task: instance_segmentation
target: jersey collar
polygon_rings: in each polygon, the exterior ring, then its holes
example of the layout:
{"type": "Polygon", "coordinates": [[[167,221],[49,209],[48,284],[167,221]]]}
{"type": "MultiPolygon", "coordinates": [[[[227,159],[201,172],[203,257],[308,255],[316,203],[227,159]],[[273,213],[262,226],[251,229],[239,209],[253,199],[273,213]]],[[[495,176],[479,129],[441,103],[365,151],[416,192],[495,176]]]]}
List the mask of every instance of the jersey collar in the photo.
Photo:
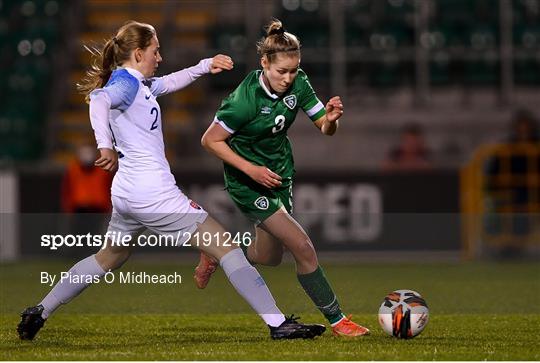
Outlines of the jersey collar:
{"type": "Polygon", "coordinates": [[[270,91],[266,86],[263,80],[263,73],[261,70],[259,77],[259,83],[267,95],[271,98],[275,100],[279,98],[279,96],[275,94],[270,92],[270,91]]]}
{"type": "Polygon", "coordinates": [[[128,67],[124,67],[124,69],[128,71],[129,73],[140,81],[146,80],[143,74],[137,70],[128,67]]]}

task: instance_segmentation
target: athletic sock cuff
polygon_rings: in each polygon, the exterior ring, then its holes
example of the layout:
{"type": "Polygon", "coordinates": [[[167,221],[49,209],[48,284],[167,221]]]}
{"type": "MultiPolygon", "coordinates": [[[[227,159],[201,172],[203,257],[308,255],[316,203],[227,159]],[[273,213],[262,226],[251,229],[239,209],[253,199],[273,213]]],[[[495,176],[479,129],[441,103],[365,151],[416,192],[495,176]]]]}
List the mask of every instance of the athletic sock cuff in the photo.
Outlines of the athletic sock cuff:
{"type": "Polygon", "coordinates": [[[252,267],[247,260],[244,254],[240,248],[236,248],[223,256],[220,260],[220,265],[224,271],[227,277],[230,277],[232,273],[244,267],[252,267]]]}
{"type": "Polygon", "coordinates": [[[300,281],[301,282],[314,280],[312,279],[316,278],[314,279],[321,277],[319,276],[324,276],[324,273],[320,265],[318,265],[316,269],[313,272],[305,274],[297,274],[297,276],[300,281]]]}
{"type": "Polygon", "coordinates": [[[105,275],[106,271],[100,266],[96,258],[96,256],[95,254],[89,257],[91,257],[89,260],[91,261],[88,261],[94,271],[94,274],[97,275],[101,276],[105,275]]]}
{"type": "Polygon", "coordinates": [[[332,327],[333,327],[339,324],[342,320],[346,318],[346,316],[342,313],[339,315],[341,316],[334,318],[338,320],[333,321],[329,321],[331,326],[332,327]]]}

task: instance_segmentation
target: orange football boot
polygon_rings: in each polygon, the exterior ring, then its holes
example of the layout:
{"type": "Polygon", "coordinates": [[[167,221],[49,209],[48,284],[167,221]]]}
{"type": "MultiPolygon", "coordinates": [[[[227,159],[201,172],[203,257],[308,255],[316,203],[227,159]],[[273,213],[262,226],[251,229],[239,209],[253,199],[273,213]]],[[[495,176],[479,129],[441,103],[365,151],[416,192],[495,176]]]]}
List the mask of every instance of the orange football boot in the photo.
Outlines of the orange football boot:
{"type": "Polygon", "coordinates": [[[371,332],[366,328],[355,323],[351,319],[351,315],[347,316],[349,317],[344,317],[338,324],[332,327],[332,332],[334,336],[349,337],[354,337],[367,335],[371,332]]]}
{"type": "Polygon", "coordinates": [[[204,289],[209,282],[211,275],[217,270],[218,262],[204,253],[201,252],[200,259],[199,263],[195,269],[194,279],[197,287],[200,289],[204,289]]]}

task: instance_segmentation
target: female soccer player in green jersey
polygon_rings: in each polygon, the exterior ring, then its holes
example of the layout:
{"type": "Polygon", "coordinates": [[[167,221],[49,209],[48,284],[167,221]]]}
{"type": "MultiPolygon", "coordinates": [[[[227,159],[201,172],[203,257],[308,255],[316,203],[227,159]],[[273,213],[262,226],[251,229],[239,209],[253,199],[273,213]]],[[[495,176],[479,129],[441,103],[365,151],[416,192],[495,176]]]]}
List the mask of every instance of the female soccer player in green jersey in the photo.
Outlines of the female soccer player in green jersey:
{"type": "MultiPolygon", "coordinates": [[[[331,98],[325,106],[320,102],[310,84],[307,76],[300,68],[300,44],[296,36],[285,31],[280,21],[274,20],[267,26],[267,35],[257,43],[262,69],[251,72],[228,98],[223,101],[213,122],[202,138],[202,144],[209,151],[224,161],[225,184],[230,197],[246,216],[255,223],[256,239],[245,251],[248,260],[258,264],[276,266],[281,262],[284,246],[292,253],[296,262],[298,280],[308,295],[332,325],[334,336],[360,336],[368,334],[369,330],[353,322],[343,314],[336,297],[318,261],[313,244],[306,233],[290,214],[292,209],[292,182],[294,171],[292,151],[287,132],[296,117],[298,110],[302,109],[324,135],[333,135],[338,127],[338,121],[343,112],[343,106],[339,96],[331,98]]],[[[205,286],[217,263],[201,254],[201,260],[195,277],[200,288],[205,286]]]]}

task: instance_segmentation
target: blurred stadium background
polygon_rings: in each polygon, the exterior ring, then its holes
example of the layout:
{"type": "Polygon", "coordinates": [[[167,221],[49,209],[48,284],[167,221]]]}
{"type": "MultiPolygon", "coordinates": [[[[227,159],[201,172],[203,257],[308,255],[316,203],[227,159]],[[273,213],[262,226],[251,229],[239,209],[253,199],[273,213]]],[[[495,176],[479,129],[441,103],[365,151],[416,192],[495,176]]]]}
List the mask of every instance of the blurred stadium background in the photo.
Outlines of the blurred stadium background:
{"type": "Polygon", "coordinates": [[[151,23],[157,28],[164,60],[159,71],[161,75],[196,63],[199,59],[219,53],[230,54],[236,62],[234,71],[201,79],[183,91],[161,98],[167,154],[179,185],[232,229],[244,229],[245,223],[223,193],[220,162],[205,152],[198,142],[223,97],[233,90],[249,70],[259,67],[255,44],[271,16],[283,21],[286,29],[298,35],[302,43],[302,66],[323,101],[336,94],[343,97],[346,109],[338,135],[330,138],[320,136],[303,115],[290,131],[298,174],[295,192],[297,214],[321,250],[336,252],[339,260],[354,250],[373,257],[372,251],[384,251],[383,258],[407,258],[428,255],[448,259],[504,256],[537,257],[540,229],[540,166],[538,128],[530,127],[528,140],[515,140],[510,129],[517,116],[536,122],[540,112],[540,0],[354,0],[182,1],[178,0],[124,1],[0,0],[0,190],[2,218],[0,256],[4,262],[47,252],[40,249],[38,236],[46,231],[63,231],[61,181],[67,165],[81,145],[94,143],[85,102],[74,88],[91,61],[83,45],[97,45],[112,36],[119,26],[130,19],[151,23]],[[420,162],[399,161],[403,148],[412,143],[420,162]],[[413,128],[413,142],[402,135],[413,128]]]}

